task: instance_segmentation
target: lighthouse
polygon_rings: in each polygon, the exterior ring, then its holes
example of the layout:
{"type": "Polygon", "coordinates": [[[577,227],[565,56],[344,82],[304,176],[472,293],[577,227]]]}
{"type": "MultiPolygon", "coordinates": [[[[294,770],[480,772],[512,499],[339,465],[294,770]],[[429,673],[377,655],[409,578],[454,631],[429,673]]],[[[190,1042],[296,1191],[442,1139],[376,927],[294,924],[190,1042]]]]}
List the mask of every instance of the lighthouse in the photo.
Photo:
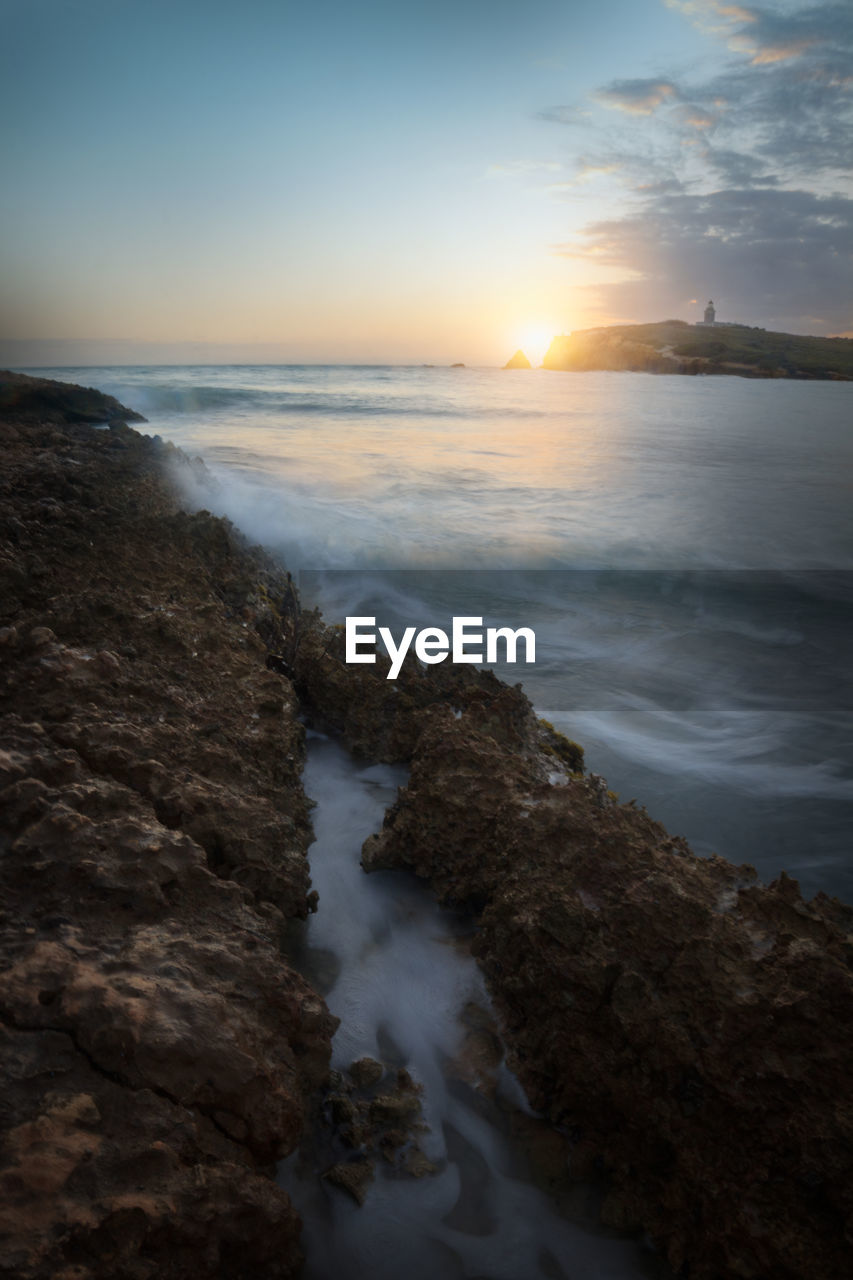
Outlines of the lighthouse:
{"type": "Polygon", "coordinates": [[[713,302],[710,300],[704,312],[704,324],[712,327],[715,323],[715,310],[713,302]]]}

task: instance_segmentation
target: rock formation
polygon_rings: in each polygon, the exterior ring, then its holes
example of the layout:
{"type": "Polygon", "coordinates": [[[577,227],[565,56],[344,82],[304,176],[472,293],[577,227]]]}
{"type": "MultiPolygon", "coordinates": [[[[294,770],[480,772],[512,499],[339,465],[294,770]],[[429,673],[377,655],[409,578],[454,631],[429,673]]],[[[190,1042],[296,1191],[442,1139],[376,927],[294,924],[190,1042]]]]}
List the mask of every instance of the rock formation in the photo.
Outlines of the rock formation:
{"type": "Polygon", "coordinates": [[[600,777],[584,774],[581,750],[535,717],[520,688],[510,689],[483,673],[407,662],[394,690],[382,666],[345,668],[340,633],[314,629],[296,675],[306,699],[361,752],[379,759],[410,759],[411,780],[362,854],[365,869],[406,867],[430,883],[444,902],[467,905],[480,919],[474,948],[503,1022],[510,1060],[534,1107],[571,1138],[571,1169],[580,1176],[604,1167],[612,1184],[603,1212],[611,1225],[647,1229],[679,1273],[694,1279],[842,1280],[850,1268],[853,1198],[853,911],[823,894],[806,904],[787,875],[762,888],[750,867],[736,867],[719,858],[701,859],[633,804],[621,806],[600,777]]]}
{"type": "Polygon", "coordinates": [[[522,350],[518,349],[510,359],[503,367],[505,369],[531,369],[532,367],[530,362],[522,350]]]}
{"type": "Polygon", "coordinates": [[[779,333],[737,324],[715,324],[711,327],[693,326],[679,319],[652,323],[604,327],[578,331],[554,338],[543,360],[543,368],[573,372],[610,371],[698,375],[728,375],[755,378],[786,378],[840,380],[853,380],[853,343],[848,339],[779,333]]]}
{"type": "Polygon", "coordinates": [[[60,424],[83,423],[114,423],[145,422],[142,415],[122,405],[114,398],[91,388],[85,388],[78,385],[4,371],[0,375],[0,418],[7,421],[25,421],[60,424]]]}
{"type": "Polygon", "coordinates": [[[554,338],[543,360],[543,366],[548,369],[576,372],[604,371],[662,373],[698,372],[698,369],[685,369],[669,348],[661,349],[625,328],[582,331],[566,336],[554,338]]]}
{"type": "Polygon", "coordinates": [[[293,591],[286,576],[219,519],[181,512],[163,475],[163,444],[122,427],[100,431],[67,422],[81,414],[117,421],[133,416],[115,402],[88,392],[84,411],[73,388],[68,415],[54,383],[46,415],[38,406],[38,391],[2,375],[0,395],[20,391],[1,428],[4,459],[0,493],[0,804],[2,812],[0,947],[0,1107],[5,1138],[0,1166],[0,1274],[21,1280],[172,1277],[294,1276],[300,1260],[298,1215],[268,1175],[274,1162],[300,1142],[310,1098],[326,1076],[335,1019],[280,953],[279,936],[287,916],[304,916],[311,906],[306,855],[311,830],[300,780],[303,732],[289,682],[266,669],[262,631],[278,635],[293,591]]]}

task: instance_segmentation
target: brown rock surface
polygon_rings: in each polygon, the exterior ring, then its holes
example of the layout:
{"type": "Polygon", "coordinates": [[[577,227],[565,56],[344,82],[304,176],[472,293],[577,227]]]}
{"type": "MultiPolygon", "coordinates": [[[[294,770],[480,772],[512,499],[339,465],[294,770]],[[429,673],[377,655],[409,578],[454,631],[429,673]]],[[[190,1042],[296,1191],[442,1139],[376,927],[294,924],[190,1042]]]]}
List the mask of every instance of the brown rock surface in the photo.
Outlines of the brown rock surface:
{"type": "Polygon", "coordinates": [[[0,1275],[27,1278],[286,1277],[299,1267],[299,1218],[267,1173],[301,1139],[310,1096],[326,1078],[333,1021],[318,995],[289,967],[278,946],[285,919],[312,909],[305,852],[311,831],[300,779],[303,734],[290,682],[265,668],[268,645],[284,647],[294,598],[288,577],[219,519],[180,512],[162,465],[175,451],[124,427],[102,432],[77,423],[77,417],[114,418],[116,409],[89,391],[69,408],[57,392],[41,415],[35,388],[19,383],[16,407],[0,424],[4,458],[0,482],[0,886],[0,1106],[5,1136],[0,1157],[0,1275]]]}
{"type": "Polygon", "coordinates": [[[642,334],[633,335],[630,329],[595,329],[555,338],[543,360],[543,367],[578,372],[586,372],[603,370],[654,373],[658,374],[687,372],[682,363],[669,352],[660,350],[644,339],[642,334]]]}
{"type": "Polygon", "coordinates": [[[533,1105],[573,1139],[572,1167],[580,1176],[606,1168],[612,1185],[604,1213],[614,1227],[644,1227],[690,1280],[766,1279],[841,1280],[849,1274],[853,1243],[853,911],[823,894],[807,905],[788,876],[761,887],[752,868],[694,856],[682,839],[672,837],[640,808],[618,805],[601,777],[582,774],[582,751],[535,717],[520,688],[508,689],[487,672],[406,662],[397,682],[386,681],[384,665],[345,667],[341,631],[316,624],[301,640],[296,665],[298,685],[321,719],[342,733],[353,748],[376,759],[410,761],[410,781],[362,853],[365,869],[407,867],[430,882],[444,901],[467,905],[481,917],[474,948],[501,1016],[513,1066],[533,1105]]]}
{"type": "Polygon", "coordinates": [[[853,1250],[853,987],[850,909],[822,896],[807,905],[788,876],[761,888],[751,868],[693,856],[683,840],[671,837],[642,810],[616,804],[601,779],[574,774],[555,786],[545,776],[552,759],[489,734],[470,718],[437,705],[419,713],[423,731],[413,752],[411,778],[381,833],[364,844],[364,867],[406,866],[428,880],[444,900],[469,903],[482,913],[474,947],[502,1018],[513,1066],[533,1105],[572,1137],[572,1168],[580,1174],[603,1163],[612,1179],[604,1215],[614,1227],[644,1227],[660,1243],[674,1267],[692,1280],[731,1277],[838,1280],[849,1274],[853,1250]]]}
{"type": "Polygon", "coordinates": [[[66,424],[76,422],[96,423],[113,422],[144,422],[143,416],[119,403],[116,399],[91,388],[87,388],[74,384],[0,370],[0,418],[20,420],[25,419],[36,422],[66,424]]]}
{"type": "Polygon", "coordinates": [[[348,666],[344,661],[345,639],[343,626],[325,626],[314,614],[301,615],[293,666],[296,689],[319,721],[341,735],[350,749],[358,755],[389,763],[411,760],[418,744],[429,709],[439,707],[464,715],[466,724],[476,727],[522,756],[536,761],[541,771],[544,756],[550,758],[550,767],[569,770],[583,768],[583,750],[536,716],[520,685],[508,687],[490,671],[445,663],[424,667],[409,653],[396,680],[388,680],[389,660],[380,653],[375,665],[348,666]]]}
{"type": "Polygon", "coordinates": [[[422,1116],[421,1087],[404,1068],[395,1070],[369,1058],[362,1058],[351,1065],[347,1073],[332,1071],[322,1112],[301,1151],[303,1161],[312,1167],[325,1167],[323,1177],[350,1193],[359,1205],[363,1204],[374,1176],[377,1156],[381,1155],[397,1176],[420,1178],[436,1172],[436,1166],[426,1158],[419,1144],[420,1135],[427,1131],[422,1116]]]}
{"type": "Polygon", "coordinates": [[[510,1049],[509,1060],[534,1106],[572,1138],[572,1169],[580,1176],[606,1169],[612,1187],[603,1210],[611,1226],[647,1229],[676,1268],[692,1279],[843,1280],[853,1254],[853,911],[823,894],[807,905],[788,876],[761,887],[752,868],[694,856],[682,839],[672,837],[640,808],[618,805],[601,777],[582,774],[582,751],[536,717],[522,692],[472,669],[406,663],[397,682],[386,681],[384,665],[345,667],[341,630],[315,624],[302,636],[295,664],[298,686],[321,720],[339,730],[354,749],[376,759],[409,761],[412,774],[379,835],[367,839],[362,858],[366,870],[406,866],[428,881],[446,903],[465,904],[480,915],[474,950],[489,983],[510,1049]]]}

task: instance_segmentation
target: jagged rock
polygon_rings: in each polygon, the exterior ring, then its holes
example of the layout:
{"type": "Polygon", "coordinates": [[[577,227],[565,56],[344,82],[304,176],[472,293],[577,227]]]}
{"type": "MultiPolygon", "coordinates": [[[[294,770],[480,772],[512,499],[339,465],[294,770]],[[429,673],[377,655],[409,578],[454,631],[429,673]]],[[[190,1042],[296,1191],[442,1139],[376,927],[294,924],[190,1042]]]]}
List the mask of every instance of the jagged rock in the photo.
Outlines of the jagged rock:
{"type": "Polygon", "coordinates": [[[327,1169],[322,1176],[328,1181],[346,1191],[356,1202],[360,1206],[364,1204],[369,1186],[374,1178],[374,1166],[373,1161],[361,1158],[351,1162],[340,1162],[327,1169]]]}
{"type": "Polygon", "coordinates": [[[423,667],[410,653],[395,681],[385,679],[391,663],[380,654],[375,665],[346,665],[343,627],[326,627],[316,616],[303,617],[294,664],[294,680],[298,692],[320,723],[339,733],[354,753],[391,763],[410,760],[424,728],[424,715],[432,708],[441,708],[444,714],[460,712],[460,722],[489,734],[498,741],[511,743],[544,777],[557,766],[580,771],[583,767],[583,750],[536,716],[520,685],[508,687],[490,671],[445,663],[423,667]],[[543,752],[552,758],[546,768],[543,752]]]}
{"type": "Polygon", "coordinates": [[[523,351],[519,348],[503,367],[505,369],[531,369],[532,365],[523,351]]]}
{"type": "MultiPolygon", "coordinates": [[[[114,398],[91,388],[86,388],[73,384],[4,371],[0,371],[0,416],[4,421],[8,439],[20,438],[17,428],[21,422],[54,423],[108,423],[119,428],[126,427],[128,422],[145,422],[145,417],[122,405],[114,398]]],[[[54,443],[63,439],[58,433],[54,443]]]]}
{"type": "Polygon", "coordinates": [[[201,1115],[148,1089],[130,1090],[93,1067],[68,1034],[52,1031],[25,1031],[0,1028],[0,1056],[3,1066],[0,1118],[4,1132],[0,1178],[0,1238],[3,1242],[0,1274],[17,1280],[119,1278],[180,1280],[189,1275],[215,1280],[240,1280],[248,1257],[254,1273],[275,1280],[289,1280],[299,1269],[298,1219],[285,1194],[268,1178],[248,1166],[241,1147],[201,1115]]]}
{"type": "Polygon", "coordinates": [[[672,1265],[701,1280],[726,1276],[841,1279],[852,1253],[847,1224],[853,1207],[853,912],[821,897],[806,905],[788,877],[761,888],[751,868],[698,857],[640,810],[618,804],[595,777],[573,775],[553,787],[509,738],[497,739],[441,706],[422,710],[409,783],[362,854],[365,867],[407,867],[429,881],[444,901],[471,904],[481,915],[473,949],[486,975],[510,1047],[509,1060],[534,1106],[572,1136],[571,1168],[583,1176],[603,1160],[612,1182],[603,1213],[611,1226],[646,1229],[661,1243],[672,1265]]]}
{"type": "Polygon", "coordinates": [[[420,1112],[420,1102],[416,1095],[405,1093],[400,1094],[384,1094],[373,1099],[370,1105],[370,1118],[373,1125],[396,1128],[412,1117],[420,1112]]]}
{"type": "Polygon", "coordinates": [[[353,1062],[349,1068],[349,1074],[354,1083],[361,1088],[368,1088],[382,1079],[384,1072],[382,1064],[371,1058],[365,1057],[353,1062]]]}
{"type": "Polygon", "coordinates": [[[315,623],[305,632],[296,664],[298,686],[319,717],[368,758],[409,761],[411,775],[380,832],[366,841],[361,858],[366,870],[404,866],[429,881],[444,902],[471,907],[480,917],[474,950],[487,978],[510,1050],[509,1060],[535,1108],[572,1135],[571,1169],[579,1177],[604,1167],[611,1176],[604,1217],[618,1228],[643,1227],[657,1240],[676,1270],[687,1266],[692,1280],[718,1280],[722,1277],[841,1280],[853,1247],[847,1224],[853,1213],[853,912],[822,894],[806,905],[787,876],[764,889],[751,868],[697,857],[639,809],[619,804],[599,775],[583,776],[581,750],[535,717],[525,697],[483,673],[406,663],[396,683],[385,679],[388,666],[345,668],[340,633],[315,623]]]}
{"type": "MultiPolygon", "coordinates": [[[[421,1097],[422,1089],[404,1068],[393,1073],[393,1084],[389,1080],[391,1070],[369,1057],[355,1061],[348,1073],[332,1072],[324,1112],[325,1125],[321,1123],[309,1137],[303,1147],[303,1154],[315,1164],[325,1142],[326,1154],[320,1163],[328,1159],[328,1152],[338,1155],[348,1149],[358,1149],[366,1159],[371,1161],[378,1151],[397,1173],[419,1178],[435,1171],[435,1166],[425,1157],[418,1144],[418,1136],[427,1130],[422,1119],[421,1097]],[[380,1095],[375,1092],[376,1085],[384,1077],[386,1086],[380,1095]]],[[[335,1162],[349,1169],[350,1161],[343,1160],[335,1162]]]]}
{"type": "Polygon", "coordinates": [[[156,1277],[291,1277],[299,1267],[299,1219],[269,1175],[273,1162],[300,1142],[312,1096],[326,1081],[334,1020],[315,991],[289,966],[278,943],[287,917],[306,915],[312,904],[306,854],[312,831],[300,779],[304,735],[292,686],[264,667],[268,641],[285,650],[292,640],[294,594],[288,577],[221,520],[182,512],[162,470],[162,446],[128,429],[97,431],[68,420],[102,415],[97,393],[46,389],[15,378],[15,430],[6,434],[0,488],[0,624],[5,642],[0,670],[0,850],[0,1114],[4,1135],[0,1164],[0,1274],[22,1280],[147,1280],[156,1277]]]}

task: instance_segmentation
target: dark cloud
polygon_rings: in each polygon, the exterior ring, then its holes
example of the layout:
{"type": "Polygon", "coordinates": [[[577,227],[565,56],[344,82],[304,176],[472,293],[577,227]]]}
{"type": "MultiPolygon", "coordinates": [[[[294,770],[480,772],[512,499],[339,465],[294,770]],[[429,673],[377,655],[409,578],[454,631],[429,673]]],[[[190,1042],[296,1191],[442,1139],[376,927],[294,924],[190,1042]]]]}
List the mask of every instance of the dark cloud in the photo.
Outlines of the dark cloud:
{"type": "Polygon", "coordinates": [[[719,295],[722,317],[763,325],[835,332],[853,327],[853,117],[853,4],[782,3],[775,9],[710,0],[666,0],[729,50],[727,66],[701,81],[671,75],[613,82],[594,95],[598,103],[621,112],[621,137],[596,155],[600,167],[617,160],[633,198],[627,216],[591,226],[580,242],[557,249],[631,272],[632,280],[600,287],[598,296],[611,313],[634,318],[684,312],[685,299],[719,295]]]}
{"type": "Polygon", "coordinates": [[[753,66],[764,66],[788,62],[818,51],[836,48],[853,38],[853,13],[848,3],[801,4],[778,4],[773,10],[757,5],[728,4],[723,0],[665,0],[669,7],[683,12],[704,30],[716,36],[723,36],[732,50],[748,57],[753,66]]]}
{"type": "Polygon", "coordinates": [[[757,159],[775,166],[781,177],[849,170],[853,161],[853,5],[827,4],[806,5],[771,11],[758,7],[731,5],[715,0],[668,0],[670,7],[682,10],[723,38],[737,56],[725,72],[702,84],[678,90],[707,114],[716,135],[736,152],[751,151],[757,159]]]}
{"type": "Polygon", "coordinates": [[[715,135],[727,140],[747,139],[750,151],[759,159],[776,167],[781,176],[848,171],[853,163],[853,65],[848,61],[846,79],[836,57],[821,62],[814,54],[788,65],[737,68],[707,84],[704,95],[706,102],[717,102],[715,135]]]}
{"type": "Polygon", "coordinates": [[[702,159],[711,171],[719,176],[725,184],[738,187],[779,185],[779,176],[768,172],[764,161],[743,152],[714,147],[709,145],[702,151],[702,159]]]}
{"type": "Polygon", "coordinates": [[[804,191],[765,191],[730,189],[703,195],[682,194],[655,196],[629,217],[600,222],[588,227],[582,241],[554,247],[562,256],[582,256],[606,265],[629,269],[641,277],[597,288],[612,313],[656,319],[672,312],[690,318],[684,309],[687,298],[714,296],[720,318],[768,327],[837,331],[850,327],[850,299],[853,294],[853,200],[842,196],[820,197],[804,191]]]}

